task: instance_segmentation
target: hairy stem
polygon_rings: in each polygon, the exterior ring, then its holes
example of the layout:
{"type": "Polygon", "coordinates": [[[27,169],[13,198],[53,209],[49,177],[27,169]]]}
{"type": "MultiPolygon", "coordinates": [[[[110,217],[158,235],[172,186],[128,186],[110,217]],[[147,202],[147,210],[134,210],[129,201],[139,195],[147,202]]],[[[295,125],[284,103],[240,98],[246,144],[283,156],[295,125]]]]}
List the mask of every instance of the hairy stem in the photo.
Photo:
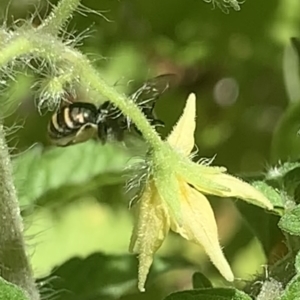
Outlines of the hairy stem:
{"type": "Polygon", "coordinates": [[[10,62],[11,62],[17,57],[25,54],[30,52],[32,49],[32,44],[25,38],[27,37],[19,37],[11,41],[6,45],[1,47],[0,56],[0,67],[4,66],[10,62]]]}
{"type": "Polygon", "coordinates": [[[20,57],[29,55],[47,60],[51,64],[55,66],[57,64],[65,66],[65,72],[70,73],[71,68],[74,79],[80,78],[81,85],[88,90],[93,89],[108,99],[113,103],[126,115],[132,120],[143,135],[146,141],[155,149],[161,148],[162,142],[155,130],[149,123],[145,116],[140,110],[137,104],[119,93],[112,87],[107,84],[95,69],[91,66],[90,62],[85,56],[75,49],[64,44],[52,34],[56,34],[64,23],[65,23],[72,13],[81,2],[78,0],[62,0],[45,21],[37,30],[33,28],[29,30],[13,35],[6,44],[2,44],[2,48],[0,54],[0,67],[4,67],[8,62],[20,57]]]}
{"type": "Polygon", "coordinates": [[[79,5],[81,1],[79,0],[61,0],[58,4],[52,11],[49,15],[38,28],[38,30],[42,30],[44,32],[50,33],[56,35],[59,31],[66,23],[72,16],[74,12],[79,5]]]}
{"type": "Polygon", "coordinates": [[[49,34],[47,38],[43,32],[35,32],[29,31],[21,36],[17,37],[1,50],[0,55],[0,68],[17,57],[25,56],[29,54],[50,61],[54,64],[64,62],[66,66],[69,66],[66,72],[70,73],[70,67],[71,66],[74,78],[80,78],[81,85],[87,89],[93,89],[116,105],[125,115],[129,116],[143,135],[146,141],[155,149],[160,148],[162,144],[162,142],[159,136],[135,103],[123,95],[106,83],[98,73],[91,65],[89,61],[85,56],[75,49],[65,45],[59,40],[49,34]]]}
{"type": "Polygon", "coordinates": [[[88,61],[83,60],[77,62],[81,76],[82,81],[89,82],[90,86],[100,93],[108,99],[118,107],[126,115],[130,117],[133,121],[137,127],[142,133],[146,141],[155,149],[160,148],[163,143],[153,127],[151,126],[146,118],[134,102],[119,93],[112,87],[107,84],[88,62],[88,61]]]}
{"type": "Polygon", "coordinates": [[[4,131],[2,123],[0,126],[0,263],[0,275],[6,280],[22,288],[32,300],[36,300],[40,299],[38,291],[35,285],[31,268],[26,255],[23,233],[23,226],[15,188],[13,183],[12,170],[8,148],[6,144],[4,131]]]}

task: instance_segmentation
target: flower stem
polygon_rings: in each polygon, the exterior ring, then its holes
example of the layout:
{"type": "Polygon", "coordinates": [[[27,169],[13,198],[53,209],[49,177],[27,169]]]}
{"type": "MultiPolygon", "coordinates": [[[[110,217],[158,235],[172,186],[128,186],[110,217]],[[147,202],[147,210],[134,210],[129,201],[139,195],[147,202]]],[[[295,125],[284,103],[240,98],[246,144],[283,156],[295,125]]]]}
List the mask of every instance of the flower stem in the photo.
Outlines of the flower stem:
{"type": "Polygon", "coordinates": [[[0,56],[0,67],[2,67],[11,62],[17,57],[25,54],[30,52],[32,49],[32,45],[29,41],[25,36],[21,36],[8,43],[6,46],[1,47],[0,56]]]}
{"type": "MultiPolygon", "coordinates": [[[[17,57],[24,56],[30,54],[47,60],[51,59],[51,63],[55,64],[56,60],[61,61],[62,60],[66,62],[68,66],[72,65],[74,78],[80,78],[81,86],[87,89],[93,89],[116,105],[120,110],[132,120],[143,135],[146,141],[155,149],[160,149],[163,143],[159,136],[138,107],[136,103],[121,94],[115,89],[107,84],[92,66],[87,58],[77,50],[67,46],[53,36],[46,38],[44,33],[34,32],[27,32],[21,37],[16,38],[1,50],[0,55],[0,67],[11,61],[17,57]]],[[[65,71],[69,73],[69,69],[65,71]]]]}
{"type": "Polygon", "coordinates": [[[136,126],[141,132],[146,141],[156,150],[160,149],[163,143],[159,136],[153,127],[149,123],[144,115],[138,107],[136,103],[124,96],[119,93],[112,87],[108,85],[94,69],[89,62],[83,59],[82,61],[78,60],[76,65],[80,67],[81,71],[80,73],[82,81],[89,82],[90,86],[96,90],[113,103],[126,115],[129,116],[136,126]]]}
{"type": "Polygon", "coordinates": [[[72,15],[76,9],[80,4],[81,0],[61,0],[58,4],[51,12],[47,18],[46,18],[38,28],[38,30],[42,30],[44,32],[50,33],[56,35],[59,31],[72,16],[72,15]]]}
{"type": "Polygon", "coordinates": [[[0,217],[0,270],[1,276],[6,280],[20,287],[27,292],[31,300],[36,300],[40,299],[38,291],[35,285],[31,268],[26,255],[23,233],[23,226],[15,188],[13,183],[12,168],[8,148],[6,144],[4,131],[2,123],[0,126],[0,217]]]}

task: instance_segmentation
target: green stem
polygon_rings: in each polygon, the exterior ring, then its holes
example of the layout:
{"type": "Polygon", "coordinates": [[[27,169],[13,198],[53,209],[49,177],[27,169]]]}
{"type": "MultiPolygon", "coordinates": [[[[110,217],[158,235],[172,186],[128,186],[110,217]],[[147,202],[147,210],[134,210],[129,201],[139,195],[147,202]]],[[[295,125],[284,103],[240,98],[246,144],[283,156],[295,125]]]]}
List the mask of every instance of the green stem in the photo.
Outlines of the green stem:
{"type": "Polygon", "coordinates": [[[75,63],[75,66],[79,66],[78,71],[81,76],[81,80],[84,82],[88,82],[92,88],[96,90],[113,103],[126,115],[132,120],[143,135],[146,141],[155,149],[159,150],[162,145],[162,141],[157,133],[154,128],[150,125],[148,121],[144,115],[135,103],[131,100],[117,92],[116,89],[108,85],[95,70],[88,61],[83,58],[75,63]]]}
{"type": "Polygon", "coordinates": [[[52,10],[50,14],[43,22],[38,28],[38,30],[42,30],[44,32],[50,33],[56,35],[59,31],[66,23],[72,16],[77,7],[79,6],[81,1],[79,0],[61,0],[56,7],[52,10]]]}
{"type": "Polygon", "coordinates": [[[0,126],[0,216],[1,214],[0,223],[0,275],[6,280],[20,287],[28,293],[30,299],[35,300],[40,299],[38,291],[35,285],[31,268],[26,255],[23,233],[23,226],[15,188],[14,186],[12,174],[12,168],[8,148],[6,144],[4,131],[2,123],[0,126]]]}
{"type": "Polygon", "coordinates": [[[159,136],[138,107],[137,104],[119,93],[112,87],[108,85],[91,65],[88,59],[78,51],[65,45],[50,35],[46,39],[44,33],[34,32],[26,32],[22,37],[20,36],[9,43],[9,45],[3,48],[0,53],[0,67],[19,56],[31,54],[44,59],[51,60],[54,65],[56,61],[62,62],[63,61],[68,63],[65,65],[72,66],[74,71],[73,74],[74,78],[79,77],[82,85],[87,89],[93,89],[116,105],[120,110],[132,120],[143,135],[146,141],[155,149],[160,149],[162,145],[162,141],[159,136]]]}
{"type": "Polygon", "coordinates": [[[1,48],[0,55],[0,67],[2,67],[11,62],[17,57],[25,54],[30,53],[33,47],[32,45],[26,37],[27,36],[21,36],[15,39],[14,39],[8,43],[8,44],[1,48]]]}
{"type": "Polygon", "coordinates": [[[93,89],[113,103],[127,116],[132,120],[143,135],[146,141],[155,149],[160,149],[162,145],[162,141],[159,136],[139,108],[136,103],[117,92],[114,88],[108,85],[91,65],[88,59],[77,50],[67,46],[50,33],[56,33],[71,13],[79,4],[79,0],[62,0],[42,25],[38,28],[42,30],[29,30],[10,39],[7,45],[3,45],[0,54],[0,67],[20,56],[31,54],[44,59],[55,65],[57,63],[66,67],[65,71],[69,73],[71,67],[74,71],[73,76],[80,79],[82,86],[88,90],[93,89]],[[45,31],[49,33],[45,37],[45,31]]]}

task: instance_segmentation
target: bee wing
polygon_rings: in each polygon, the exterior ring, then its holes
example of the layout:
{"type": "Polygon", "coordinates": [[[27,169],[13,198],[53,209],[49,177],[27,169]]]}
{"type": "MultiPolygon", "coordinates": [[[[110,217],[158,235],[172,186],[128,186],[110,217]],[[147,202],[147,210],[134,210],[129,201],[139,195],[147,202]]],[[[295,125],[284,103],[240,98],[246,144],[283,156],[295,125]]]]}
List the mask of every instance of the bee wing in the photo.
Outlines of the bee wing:
{"type": "Polygon", "coordinates": [[[130,98],[135,102],[141,107],[144,108],[148,107],[153,109],[155,102],[160,96],[162,94],[167,90],[168,90],[176,78],[176,74],[164,74],[156,77],[152,78],[147,81],[137,90],[132,94],[131,94],[130,98]]]}
{"type": "Polygon", "coordinates": [[[130,97],[134,102],[138,104],[138,105],[149,121],[150,121],[155,125],[162,125],[163,123],[157,119],[155,114],[153,110],[156,102],[159,97],[167,90],[172,86],[177,78],[175,74],[163,74],[148,80],[136,91],[130,97]]]}

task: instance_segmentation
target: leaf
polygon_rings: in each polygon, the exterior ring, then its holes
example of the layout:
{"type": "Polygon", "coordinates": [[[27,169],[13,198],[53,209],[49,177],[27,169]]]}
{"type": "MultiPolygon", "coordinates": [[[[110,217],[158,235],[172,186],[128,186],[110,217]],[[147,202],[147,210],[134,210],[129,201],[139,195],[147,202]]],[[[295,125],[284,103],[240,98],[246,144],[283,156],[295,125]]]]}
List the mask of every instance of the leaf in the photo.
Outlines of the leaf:
{"type": "Polygon", "coordinates": [[[282,294],[283,290],[283,286],[282,282],[278,281],[271,277],[264,281],[263,282],[262,280],[263,284],[260,290],[259,294],[256,299],[257,300],[279,300],[279,298],[282,294]]]}
{"type": "Polygon", "coordinates": [[[266,255],[267,256],[273,248],[276,243],[282,238],[282,234],[278,226],[279,216],[271,214],[267,214],[265,211],[260,208],[256,207],[252,205],[249,205],[241,201],[234,203],[243,216],[245,220],[254,234],[261,242],[266,255]]]}
{"type": "Polygon", "coordinates": [[[197,273],[194,273],[192,279],[193,283],[193,287],[194,289],[207,288],[212,288],[212,284],[208,278],[203,274],[199,272],[195,272],[197,273]]]}
{"type": "Polygon", "coordinates": [[[291,44],[287,44],[284,50],[283,61],[283,72],[285,85],[288,96],[290,103],[300,100],[300,88],[299,65],[299,40],[295,38],[291,38],[291,44]]]}
{"type": "Polygon", "coordinates": [[[287,285],[283,295],[280,299],[281,300],[295,300],[300,299],[300,276],[298,275],[296,275],[287,285]]]}
{"type": "Polygon", "coordinates": [[[289,105],[289,106],[285,111],[278,123],[274,131],[271,147],[271,162],[276,163],[280,160],[295,160],[299,158],[300,148],[300,137],[298,133],[300,126],[300,117],[299,119],[300,111],[300,101],[299,101],[289,105]]]}
{"type": "Polygon", "coordinates": [[[281,229],[290,234],[299,236],[300,234],[300,205],[298,205],[293,209],[291,210],[286,212],[281,218],[278,225],[281,229]]]}
{"type": "Polygon", "coordinates": [[[25,296],[25,293],[18,287],[17,286],[6,281],[2,278],[0,276],[0,299],[14,300],[29,300],[29,298],[25,296]]]}
{"type": "MultiPolygon", "coordinates": [[[[107,255],[100,253],[95,253],[85,258],[76,257],[69,260],[60,266],[55,268],[51,275],[46,278],[39,279],[39,282],[44,283],[50,282],[51,290],[59,291],[56,300],[66,300],[117,299],[127,291],[132,288],[136,289],[138,272],[137,260],[135,256],[129,255],[107,255]]],[[[159,258],[155,259],[149,277],[149,281],[153,280],[157,275],[175,268],[190,266],[190,263],[177,258],[159,258]]]]}
{"type": "Polygon", "coordinates": [[[282,164],[280,163],[278,164],[274,167],[269,169],[266,175],[266,180],[271,181],[275,181],[273,180],[280,181],[287,175],[287,174],[295,169],[300,167],[300,165],[299,161],[295,162],[286,162],[282,164]]]}
{"type": "Polygon", "coordinates": [[[90,180],[97,175],[108,172],[120,172],[124,169],[125,165],[128,160],[128,156],[123,152],[110,145],[101,146],[103,145],[90,141],[85,143],[65,148],[53,148],[44,152],[41,146],[34,147],[16,158],[13,162],[15,182],[21,205],[27,206],[33,203],[45,193],[51,190],[60,188],[65,185],[78,185],[90,180]]]}
{"type": "Polygon", "coordinates": [[[165,298],[164,300],[251,300],[251,299],[248,295],[241,291],[235,289],[227,288],[206,288],[208,289],[193,290],[177,292],[170,295],[165,298]]]}
{"type": "Polygon", "coordinates": [[[274,208],[284,208],[284,204],[282,198],[278,192],[272,187],[266,183],[262,181],[256,181],[252,183],[252,185],[266,196],[272,204],[273,204],[274,208]]]}

